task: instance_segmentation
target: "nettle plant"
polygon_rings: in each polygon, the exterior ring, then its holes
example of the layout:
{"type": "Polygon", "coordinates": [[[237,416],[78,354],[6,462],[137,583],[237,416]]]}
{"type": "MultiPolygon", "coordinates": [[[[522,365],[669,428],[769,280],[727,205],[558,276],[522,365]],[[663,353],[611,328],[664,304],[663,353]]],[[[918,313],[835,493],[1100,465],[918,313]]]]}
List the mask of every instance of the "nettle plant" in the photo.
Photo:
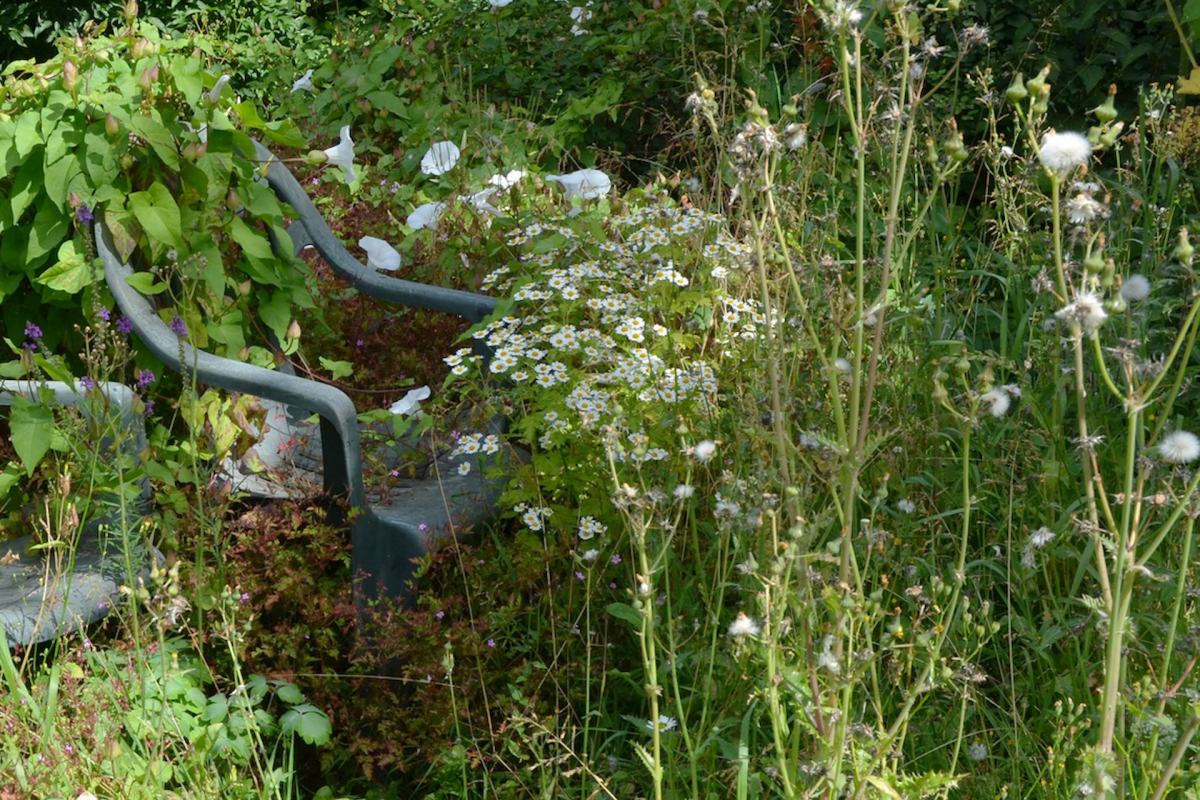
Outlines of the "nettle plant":
{"type": "Polygon", "coordinates": [[[13,340],[28,320],[42,327],[48,347],[73,339],[74,327],[95,319],[107,307],[89,230],[97,216],[111,229],[119,254],[152,271],[139,274],[137,288],[148,294],[171,293],[175,310],[195,345],[235,355],[244,349],[258,320],[283,341],[295,306],[312,306],[301,272],[271,250],[268,231],[291,252],[284,226],[284,209],[268,188],[255,180],[262,166],[254,156],[250,133],[294,147],[304,143],[290,122],[265,122],[250,102],[238,102],[227,77],[216,78],[205,70],[202,52],[193,41],[164,39],[152,25],[136,20],[136,4],[129,4],[125,29],[111,36],[94,33],[59,41],[59,53],[47,62],[12,62],[5,70],[0,99],[0,187],[11,200],[0,208],[0,300],[4,300],[6,325],[13,340]]]}

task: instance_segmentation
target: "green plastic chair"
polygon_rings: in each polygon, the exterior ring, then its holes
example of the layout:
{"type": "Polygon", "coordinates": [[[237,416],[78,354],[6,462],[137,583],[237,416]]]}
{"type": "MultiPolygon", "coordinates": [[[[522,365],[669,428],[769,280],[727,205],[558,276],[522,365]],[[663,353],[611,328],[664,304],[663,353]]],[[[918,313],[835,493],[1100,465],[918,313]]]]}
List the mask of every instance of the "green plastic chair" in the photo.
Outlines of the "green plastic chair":
{"type": "MultiPolygon", "coordinates": [[[[344,498],[349,505],[353,569],[357,580],[356,598],[360,606],[374,598],[403,596],[415,559],[428,551],[440,537],[455,536],[484,522],[493,512],[501,490],[500,482],[487,476],[504,457],[440,455],[424,477],[404,479],[381,499],[368,494],[364,485],[362,443],[356,408],[350,398],[334,386],[289,374],[289,370],[271,370],[207,353],[181,341],[164,323],[150,301],[128,285],[133,269],[118,257],[109,231],[97,222],[96,237],[108,287],[144,346],[173,370],[195,375],[199,383],[270,400],[287,408],[293,420],[319,415],[319,460],[324,493],[331,498],[344,498]],[[467,460],[473,465],[468,475],[458,475],[458,465],[467,460]]],[[[294,208],[296,219],[288,231],[297,252],[311,244],[338,275],[365,294],[390,303],[458,315],[475,323],[494,311],[496,300],[483,295],[417,283],[381,274],[356,260],[337,239],[289,170],[261,145],[256,145],[258,156],[269,164],[265,179],[280,199],[294,208]]],[[[490,432],[498,432],[504,424],[496,419],[488,423],[490,432]]]]}
{"type": "MultiPolygon", "coordinates": [[[[126,507],[126,518],[122,521],[117,510],[97,515],[82,527],[71,550],[50,558],[32,549],[36,539],[31,533],[0,543],[0,625],[9,643],[28,645],[50,640],[66,633],[81,629],[105,617],[117,601],[121,584],[133,585],[138,575],[144,575],[150,557],[159,557],[138,540],[121,540],[120,528],[135,535],[150,501],[149,484],[142,478],[139,496],[126,507]]],[[[40,402],[48,391],[55,403],[80,407],[86,413],[94,413],[102,405],[105,414],[113,414],[116,425],[125,432],[119,453],[131,460],[131,470],[136,470],[136,458],[146,445],[143,421],[133,410],[134,392],[126,385],[115,383],[100,384],[90,393],[62,382],[4,380],[0,382],[0,407],[11,406],[15,397],[40,402]]],[[[113,507],[112,499],[100,498],[99,502],[113,507]]],[[[102,449],[110,445],[102,441],[102,449]]]]}

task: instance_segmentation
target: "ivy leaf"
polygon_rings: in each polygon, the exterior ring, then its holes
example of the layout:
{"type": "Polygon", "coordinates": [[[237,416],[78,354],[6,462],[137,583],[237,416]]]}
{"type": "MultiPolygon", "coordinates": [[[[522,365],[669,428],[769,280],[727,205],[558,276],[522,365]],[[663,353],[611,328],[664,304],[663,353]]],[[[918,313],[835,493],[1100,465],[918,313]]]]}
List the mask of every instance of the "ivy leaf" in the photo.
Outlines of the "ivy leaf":
{"type": "Polygon", "coordinates": [[[26,471],[27,477],[31,477],[34,471],[51,446],[54,421],[50,410],[45,406],[15,395],[9,421],[11,443],[26,471]]]}
{"type": "Polygon", "coordinates": [[[58,261],[34,280],[52,289],[74,294],[78,292],[92,281],[92,272],[84,256],[76,251],[74,240],[67,240],[58,249],[58,261]]]}
{"type": "Polygon", "coordinates": [[[130,209],[149,237],[157,241],[178,248],[183,245],[180,212],[174,199],[168,189],[156,180],[147,191],[133,193],[129,198],[130,209]]]}

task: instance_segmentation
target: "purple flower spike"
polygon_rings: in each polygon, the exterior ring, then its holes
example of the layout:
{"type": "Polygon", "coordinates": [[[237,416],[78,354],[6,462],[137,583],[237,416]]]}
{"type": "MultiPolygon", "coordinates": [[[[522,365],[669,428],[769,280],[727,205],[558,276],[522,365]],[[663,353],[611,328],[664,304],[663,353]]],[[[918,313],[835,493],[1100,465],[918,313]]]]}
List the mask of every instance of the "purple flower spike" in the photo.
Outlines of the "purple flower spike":
{"type": "Polygon", "coordinates": [[[27,321],[24,329],[24,333],[27,338],[32,341],[36,341],[42,338],[43,332],[39,326],[32,322],[27,321]]]}
{"type": "Polygon", "coordinates": [[[188,330],[184,321],[176,315],[169,325],[171,331],[175,333],[178,337],[185,338],[188,334],[188,330]]]}
{"type": "Polygon", "coordinates": [[[144,415],[148,416],[153,412],[154,406],[154,401],[146,401],[144,405],[144,415]]]}
{"type": "Polygon", "coordinates": [[[81,224],[87,225],[93,221],[94,216],[90,208],[85,204],[80,204],[76,210],[75,215],[77,221],[81,224]]]}
{"type": "Polygon", "coordinates": [[[111,311],[106,308],[102,308],[98,311],[98,315],[100,319],[107,322],[111,321],[111,311]]]}
{"type": "Polygon", "coordinates": [[[87,391],[90,391],[94,389],[96,385],[95,380],[89,376],[84,376],[79,379],[79,383],[82,388],[87,391]]]}
{"type": "Polygon", "coordinates": [[[116,324],[116,330],[123,335],[127,335],[132,332],[133,327],[130,319],[123,315],[118,320],[116,324]]]}
{"type": "Polygon", "coordinates": [[[143,390],[155,382],[156,378],[155,374],[149,370],[140,370],[137,375],[136,387],[143,390]]]}

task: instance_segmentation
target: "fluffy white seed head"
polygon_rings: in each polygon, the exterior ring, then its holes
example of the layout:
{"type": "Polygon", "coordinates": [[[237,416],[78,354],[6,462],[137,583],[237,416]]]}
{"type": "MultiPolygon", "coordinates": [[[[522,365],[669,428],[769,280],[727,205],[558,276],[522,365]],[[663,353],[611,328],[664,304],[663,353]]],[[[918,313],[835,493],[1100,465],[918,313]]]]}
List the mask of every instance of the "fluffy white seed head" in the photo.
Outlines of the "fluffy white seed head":
{"type": "Polygon", "coordinates": [[[728,632],[731,637],[740,638],[747,636],[757,636],[760,631],[760,627],[758,623],[743,612],[739,612],[737,616],[728,628],[728,632]]]}
{"type": "Polygon", "coordinates": [[[1144,275],[1135,273],[1126,278],[1120,290],[1120,296],[1129,303],[1138,302],[1146,299],[1150,292],[1150,282],[1144,275]]]}
{"type": "Polygon", "coordinates": [[[692,449],[692,456],[702,462],[707,462],[712,458],[716,451],[716,444],[710,440],[704,440],[695,445],[692,449]]]}
{"type": "Polygon", "coordinates": [[[1044,136],[1038,155],[1041,163],[1046,169],[1060,175],[1064,175],[1086,163],[1092,152],[1091,144],[1084,135],[1073,132],[1058,133],[1051,131],[1044,136]]]}
{"type": "Polygon", "coordinates": [[[1160,457],[1165,461],[1175,464],[1182,464],[1191,462],[1200,456],[1200,439],[1194,434],[1180,429],[1164,436],[1157,447],[1160,457]]]}

